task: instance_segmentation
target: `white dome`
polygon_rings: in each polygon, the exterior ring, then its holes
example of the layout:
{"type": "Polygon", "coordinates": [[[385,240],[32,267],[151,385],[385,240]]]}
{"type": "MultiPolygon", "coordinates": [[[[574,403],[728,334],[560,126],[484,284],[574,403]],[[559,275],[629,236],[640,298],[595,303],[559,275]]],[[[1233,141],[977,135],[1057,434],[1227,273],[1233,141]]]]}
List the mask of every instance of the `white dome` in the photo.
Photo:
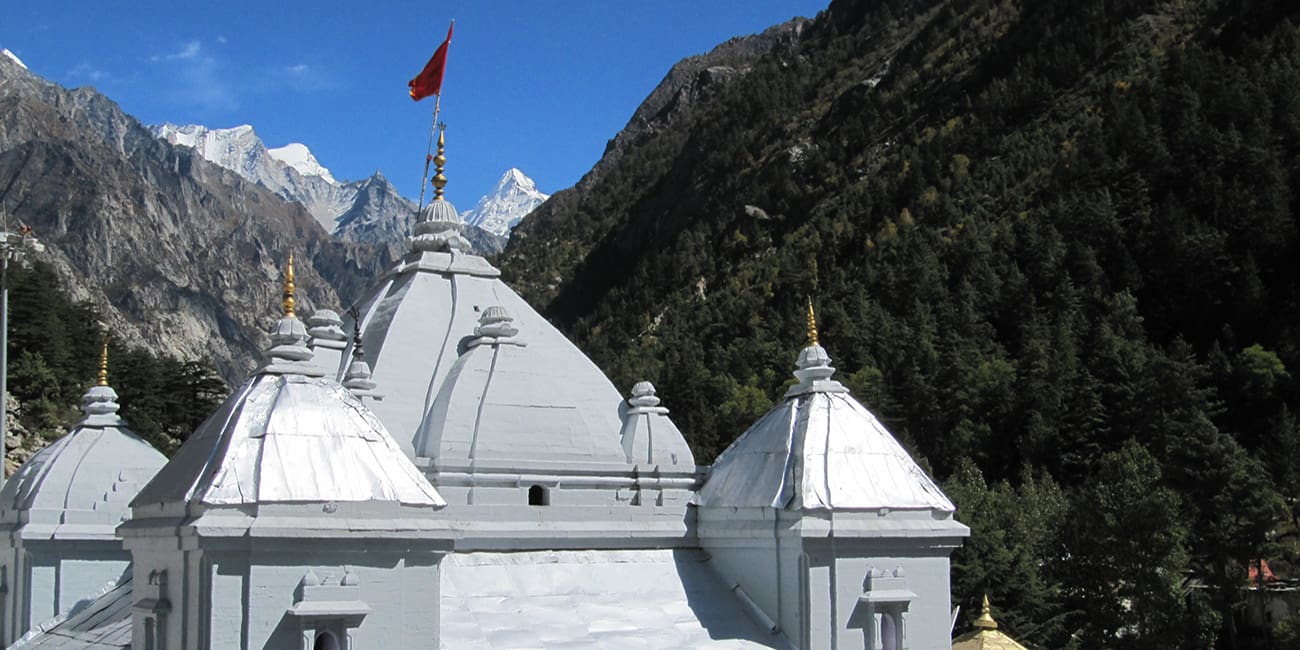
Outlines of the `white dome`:
{"type": "Polygon", "coordinates": [[[84,419],[67,434],[33,456],[6,483],[0,493],[0,521],[11,526],[28,524],[23,533],[60,537],[66,532],[112,536],[115,526],[130,516],[128,501],[167,461],[166,457],[126,427],[118,415],[117,394],[109,386],[94,386],[83,397],[84,419]],[[31,524],[40,524],[40,533],[31,524]]]}
{"type": "Polygon", "coordinates": [[[605,405],[588,403],[593,382],[583,380],[590,362],[575,365],[574,360],[551,349],[530,345],[530,332],[517,329],[505,308],[494,304],[483,309],[473,339],[465,343],[466,351],[454,362],[415,438],[416,455],[432,458],[438,469],[492,466],[502,468],[536,467],[549,463],[571,470],[584,464],[623,465],[627,462],[617,436],[618,395],[605,405]]]}
{"type": "Polygon", "coordinates": [[[871,412],[851,397],[847,389],[831,378],[830,358],[820,346],[812,345],[802,351],[796,376],[801,381],[787,392],[786,399],[755,423],[719,456],[696,499],[700,507],[766,507],[795,510],[927,509],[952,513],[956,508],[871,412]]]}
{"type": "Polygon", "coordinates": [[[373,379],[386,398],[370,405],[410,456],[440,456],[439,445],[451,444],[452,434],[441,427],[466,428],[491,422],[502,446],[540,444],[539,432],[552,431],[565,441],[545,456],[560,462],[561,457],[580,462],[613,462],[628,466],[619,438],[623,397],[592,361],[497,277],[499,272],[478,256],[426,251],[406,257],[360,304],[363,346],[373,379]],[[513,318],[510,323],[525,346],[507,345],[471,349],[481,313],[500,307],[513,318]],[[491,405],[480,417],[476,409],[486,387],[491,405]],[[490,367],[493,356],[501,357],[495,370],[490,367]]]}
{"type": "Polygon", "coordinates": [[[446,503],[398,448],[380,421],[357,398],[331,378],[319,377],[309,363],[312,353],[303,345],[304,333],[296,318],[283,318],[273,330],[273,345],[262,370],[247,381],[190,437],[177,454],[139,494],[132,506],[181,502],[226,505],[302,502],[384,501],[416,506],[440,507],[446,503]]]}

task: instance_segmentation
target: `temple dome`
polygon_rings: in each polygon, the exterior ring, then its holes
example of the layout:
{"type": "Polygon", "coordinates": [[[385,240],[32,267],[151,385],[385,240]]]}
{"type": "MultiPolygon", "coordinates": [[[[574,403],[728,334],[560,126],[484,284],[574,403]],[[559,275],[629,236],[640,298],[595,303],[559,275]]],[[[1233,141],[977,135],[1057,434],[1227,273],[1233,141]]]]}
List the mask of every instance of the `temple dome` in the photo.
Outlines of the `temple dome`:
{"type": "Polygon", "coordinates": [[[418,220],[420,222],[432,222],[454,224],[460,224],[462,221],[456,208],[449,200],[443,199],[438,199],[430,202],[422,211],[418,220]]]}
{"type": "Polygon", "coordinates": [[[584,464],[624,465],[628,462],[617,438],[619,397],[615,394],[607,403],[591,403],[592,396],[601,397],[600,386],[586,359],[557,353],[553,347],[531,345],[532,330],[519,328],[507,308],[493,304],[481,310],[478,324],[463,353],[453,364],[417,434],[414,447],[418,456],[431,458],[438,469],[484,466],[537,468],[552,462],[555,468],[574,469],[584,464]]]}
{"type": "Polygon", "coordinates": [[[697,498],[698,505],[709,507],[768,507],[793,510],[893,510],[924,509],[953,513],[955,506],[868,409],[855,400],[841,384],[830,377],[835,372],[825,351],[815,339],[801,351],[795,376],[800,382],[788,390],[784,400],[760,419],[719,456],[697,498]]]}
{"type": "Polygon", "coordinates": [[[380,421],[349,391],[330,378],[322,377],[310,362],[312,352],[305,346],[305,329],[296,317],[281,318],[272,331],[272,346],[260,370],[235,391],[215,413],[200,426],[173,458],[132,502],[133,506],[182,502],[218,505],[318,502],[396,502],[404,505],[438,507],[446,503],[399,449],[380,421]]]}
{"type": "MultiPolygon", "coordinates": [[[[516,400],[528,399],[536,407],[556,406],[551,415],[566,413],[585,430],[602,432],[601,446],[619,455],[620,407],[624,398],[590,359],[497,277],[500,273],[481,257],[461,253],[417,252],[404,259],[359,303],[363,349],[373,377],[386,399],[369,405],[411,457],[432,453],[432,449],[415,450],[415,440],[426,418],[442,419],[443,413],[430,413],[442,392],[453,391],[444,399],[469,400],[455,405],[475,409],[479,395],[468,389],[468,376],[461,380],[458,388],[447,388],[453,373],[473,372],[484,351],[462,361],[485,309],[504,308],[525,347],[501,351],[510,370],[501,369],[493,380],[493,394],[501,395],[507,383],[520,382],[516,400]]],[[[510,429],[522,436],[529,423],[518,423],[510,429]]]]}
{"type": "Polygon", "coordinates": [[[109,386],[102,384],[89,388],[82,401],[83,419],[68,433],[32,457],[6,482],[0,493],[0,523],[12,526],[25,524],[23,536],[59,537],[88,535],[112,537],[114,528],[130,516],[128,501],[167,461],[166,457],[129,429],[118,415],[117,393],[109,386]]]}

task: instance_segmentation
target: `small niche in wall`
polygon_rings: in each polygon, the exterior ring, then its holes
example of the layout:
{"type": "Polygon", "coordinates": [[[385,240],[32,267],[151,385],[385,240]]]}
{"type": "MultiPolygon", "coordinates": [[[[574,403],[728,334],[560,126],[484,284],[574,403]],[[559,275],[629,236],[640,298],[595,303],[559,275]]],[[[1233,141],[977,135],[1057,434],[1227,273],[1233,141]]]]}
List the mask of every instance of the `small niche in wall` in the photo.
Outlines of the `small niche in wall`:
{"type": "Polygon", "coordinates": [[[313,650],[340,650],[340,646],[336,637],[329,631],[318,633],[313,646],[313,650]]]}
{"type": "Polygon", "coordinates": [[[546,506],[550,504],[550,497],[548,489],[540,485],[532,485],[528,491],[528,504],[531,506],[546,506]]]}

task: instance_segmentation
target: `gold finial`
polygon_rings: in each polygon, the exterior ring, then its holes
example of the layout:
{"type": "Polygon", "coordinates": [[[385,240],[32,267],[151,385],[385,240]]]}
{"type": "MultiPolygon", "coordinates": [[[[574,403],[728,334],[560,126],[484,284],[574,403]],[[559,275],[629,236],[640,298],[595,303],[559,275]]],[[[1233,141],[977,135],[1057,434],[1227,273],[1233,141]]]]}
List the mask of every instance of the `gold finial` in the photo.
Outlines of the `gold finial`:
{"type": "Polygon", "coordinates": [[[809,346],[815,346],[819,345],[818,334],[816,320],[811,297],[808,297],[807,310],[807,341],[809,346]]]}
{"type": "Polygon", "coordinates": [[[105,334],[102,345],[98,376],[98,386],[107,386],[108,355],[109,337],[105,334]]]}
{"type": "Polygon", "coordinates": [[[991,616],[990,602],[986,593],[983,598],[982,612],[980,617],[973,623],[975,627],[988,630],[997,629],[998,625],[996,621],[991,616]]]}
{"type": "Polygon", "coordinates": [[[294,297],[295,291],[293,261],[293,255],[291,251],[288,257],[286,270],[283,287],[283,294],[284,296],[282,304],[284,316],[290,318],[296,317],[295,310],[295,299],[294,297]]]}
{"type": "Polygon", "coordinates": [[[435,188],[435,192],[434,201],[443,200],[444,189],[447,183],[447,179],[444,173],[444,167],[446,162],[445,153],[445,134],[446,124],[439,124],[439,135],[437,143],[437,153],[433,160],[435,167],[435,175],[430,181],[435,188]]]}

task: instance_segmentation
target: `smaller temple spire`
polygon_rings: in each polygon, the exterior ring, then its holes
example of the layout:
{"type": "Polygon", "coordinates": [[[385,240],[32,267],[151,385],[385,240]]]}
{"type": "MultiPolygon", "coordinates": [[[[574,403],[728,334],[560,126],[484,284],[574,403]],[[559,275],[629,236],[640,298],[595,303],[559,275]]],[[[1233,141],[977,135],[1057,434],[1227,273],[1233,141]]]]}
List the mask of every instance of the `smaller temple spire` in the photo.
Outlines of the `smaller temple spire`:
{"type": "Polygon", "coordinates": [[[998,625],[996,621],[991,616],[991,611],[990,602],[986,593],[983,598],[982,611],[981,616],[972,624],[977,628],[990,630],[997,629],[998,625]]]}
{"type": "Polygon", "coordinates": [[[312,376],[322,376],[326,372],[309,364],[314,355],[311,349],[307,346],[308,334],[306,327],[297,317],[295,311],[293,257],[291,252],[287,259],[283,288],[283,305],[284,314],[271,329],[270,334],[272,346],[265,351],[263,363],[257,372],[269,374],[298,374],[312,376]]]}
{"type": "Polygon", "coordinates": [[[283,315],[288,318],[295,318],[295,290],[296,292],[293,263],[293,254],[291,251],[288,256],[286,270],[283,285],[283,315]]]}
{"type": "Polygon", "coordinates": [[[341,384],[359,398],[369,397],[377,400],[383,400],[383,395],[375,391],[377,385],[373,378],[371,370],[364,358],[359,310],[354,306],[348,311],[353,320],[353,342],[352,357],[341,384]]]}
{"type": "Polygon", "coordinates": [[[352,359],[360,360],[364,358],[364,353],[362,339],[360,311],[353,305],[349,310],[349,315],[353,320],[353,348],[351,353],[352,359]]]}
{"type": "Polygon", "coordinates": [[[807,341],[808,346],[819,346],[816,318],[810,295],[807,300],[807,341]]]}
{"type": "Polygon", "coordinates": [[[443,200],[444,190],[448,181],[444,173],[444,168],[446,163],[445,150],[445,136],[446,124],[439,124],[439,134],[437,144],[437,153],[433,159],[435,166],[435,175],[429,180],[435,189],[434,201],[439,201],[443,200]]]}
{"type": "Polygon", "coordinates": [[[109,338],[106,332],[103,338],[98,377],[98,386],[108,386],[107,376],[108,366],[108,354],[109,338]]]}

